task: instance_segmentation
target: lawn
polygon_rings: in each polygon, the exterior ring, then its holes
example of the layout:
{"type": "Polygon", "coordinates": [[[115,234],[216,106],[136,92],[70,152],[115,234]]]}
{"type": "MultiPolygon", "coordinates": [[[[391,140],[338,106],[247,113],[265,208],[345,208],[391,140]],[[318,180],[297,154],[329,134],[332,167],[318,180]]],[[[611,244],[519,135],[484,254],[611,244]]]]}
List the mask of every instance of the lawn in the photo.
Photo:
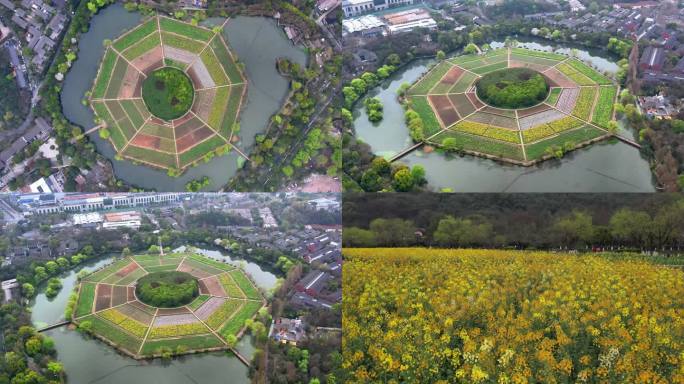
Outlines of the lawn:
{"type": "Polygon", "coordinates": [[[190,309],[194,311],[196,310],[210,298],[212,296],[206,295],[199,295],[194,301],[187,305],[190,309]]]}
{"type": "Polygon", "coordinates": [[[89,320],[92,325],[92,331],[97,334],[109,340],[115,344],[120,348],[127,350],[133,354],[137,354],[139,348],[142,342],[142,339],[136,337],[120,329],[111,323],[95,315],[90,316],[79,320],[79,324],[89,320]]]}
{"type": "Polygon", "coordinates": [[[574,108],[572,114],[577,117],[585,121],[589,121],[591,116],[592,110],[595,100],[597,89],[594,87],[585,87],[580,89],[580,92],[578,97],[574,108]]]}
{"type": "Polygon", "coordinates": [[[130,258],[126,258],[124,259],[118,260],[110,264],[104,268],[93,273],[85,277],[84,281],[96,282],[100,282],[108,276],[114,273],[130,263],[130,258]]]}
{"type": "Polygon", "coordinates": [[[216,92],[213,101],[211,105],[211,110],[207,122],[215,131],[220,131],[221,124],[223,120],[226,107],[231,95],[231,87],[221,87],[215,89],[216,92]]]}
{"type": "Polygon", "coordinates": [[[213,312],[205,322],[208,326],[214,330],[218,330],[218,328],[230,318],[242,305],[245,301],[234,299],[228,299],[218,308],[213,312]]]}
{"type": "Polygon", "coordinates": [[[119,38],[111,45],[118,51],[121,52],[133,45],[142,40],[148,35],[154,32],[158,32],[157,20],[156,18],[152,18],[119,38]]]}
{"type": "Polygon", "coordinates": [[[162,152],[129,145],[123,153],[124,156],[130,157],[134,160],[139,160],[155,164],[163,168],[176,168],[176,156],[174,155],[162,152]]]}
{"type": "Polygon", "coordinates": [[[205,66],[206,67],[216,86],[225,85],[229,83],[229,81],[221,66],[219,61],[215,55],[214,56],[213,50],[205,49],[200,55],[200,57],[205,66]]]}
{"type": "Polygon", "coordinates": [[[231,271],[237,268],[230,264],[221,262],[196,254],[190,254],[188,257],[191,259],[221,270],[226,271],[231,271]]]}
{"type": "Polygon", "coordinates": [[[239,83],[243,82],[243,79],[237,65],[229,53],[223,40],[223,39],[216,38],[211,41],[210,45],[219,60],[225,71],[228,75],[231,83],[239,83]]]}
{"type": "Polygon", "coordinates": [[[118,98],[119,91],[121,86],[121,81],[124,77],[128,67],[128,63],[122,58],[118,58],[113,71],[111,75],[111,79],[108,87],[103,98],[112,99],[118,98]]]}
{"type": "Polygon", "coordinates": [[[123,56],[130,61],[142,55],[152,49],[160,45],[161,41],[159,34],[155,33],[145,38],[138,43],[130,47],[121,53],[123,56]]]}
{"type": "Polygon", "coordinates": [[[496,63],[474,69],[471,71],[477,74],[482,75],[503,69],[507,68],[508,64],[507,62],[499,62],[501,63],[496,63]]]}
{"type": "Polygon", "coordinates": [[[552,88],[550,92],[546,101],[549,105],[555,106],[559,98],[562,91],[562,88],[552,88]]]}
{"type": "Polygon", "coordinates": [[[434,86],[448,71],[453,65],[446,61],[442,61],[431,69],[426,75],[409,89],[408,93],[412,95],[424,95],[429,93],[429,92],[434,86]]]}
{"type": "Polygon", "coordinates": [[[220,137],[215,135],[210,138],[184,152],[179,155],[181,169],[189,165],[202,157],[209,152],[214,150],[219,147],[226,144],[226,141],[220,137]]]}
{"type": "Polygon", "coordinates": [[[565,55],[557,54],[552,52],[538,51],[522,48],[512,48],[511,53],[513,54],[534,57],[538,57],[555,61],[561,61],[567,58],[565,55]]]}
{"type": "Polygon", "coordinates": [[[418,113],[423,122],[424,132],[426,138],[431,136],[440,131],[442,127],[438,121],[432,108],[428,102],[426,96],[412,96],[410,99],[410,108],[418,113]]]}
{"type": "Polygon", "coordinates": [[[224,289],[227,295],[231,297],[244,298],[245,296],[241,289],[237,285],[235,281],[231,278],[229,274],[222,274],[218,276],[219,281],[224,289]]]}
{"type": "Polygon", "coordinates": [[[443,145],[443,141],[448,138],[455,138],[461,149],[465,150],[489,154],[493,156],[517,160],[525,160],[520,145],[513,145],[480,137],[452,131],[448,131],[440,134],[430,141],[438,145],[443,145]]]}
{"type": "Polygon", "coordinates": [[[161,32],[162,44],[167,45],[194,53],[199,54],[203,49],[203,45],[194,40],[183,37],[165,32],[161,32]]]}
{"type": "Polygon", "coordinates": [[[241,96],[244,88],[244,83],[239,85],[234,85],[230,87],[230,94],[227,107],[223,117],[220,133],[226,138],[230,138],[236,121],[239,113],[239,109],[241,104],[242,98],[241,96]]]}
{"type": "Polygon", "coordinates": [[[98,74],[93,91],[92,90],[91,98],[95,99],[99,99],[104,97],[109,82],[111,77],[111,74],[118,59],[118,55],[111,49],[107,49],[104,56],[101,66],[98,72],[98,74]]]}
{"type": "Polygon", "coordinates": [[[529,160],[533,160],[538,159],[546,155],[546,149],[553,146],[565,146],[568,142],[576,145],[583,142],[605,135],[606,133],[600,130],[590,126],[586,126],[581,128],[564,132],[553,138],[525,146],[526,153],[529,160]]]}
{"type": "Polygon", "coordinates": [[[449,91],[449,93],[463,93],[467,91],[471,87],[473,82],[479,77],[473,73],[469,72],[464,72],[462,75],[453,86],[449,91]]]}
{"type": "Polygon", "coordinates": [[[96,284],[94,283],[83,282],[81,285],[78,300],[74,317],[79,317],[84,316],[91,313],[93,304],[95,297],[95,290],[96,284]]]}
{"type": "Polygon", "coordinates": [[[212,334],[207,335],[185,337],[180,339],[173,339],[151,340],[146,341],[142,348],[141,353],[143,355],[150,355],[157,354],[161,347],[169,348],[175,351],[180,345],[188,351],[222,347],[226,345],[222,341],[212,334]]]}
{"type": "Polygon", "coordinates": [[[599,87],[599,94],[592,118],[592,122],[602,127],[607,127],[609,122],[613,119],[613,109],[617,92],[617,87],[613,86],[608,87],[599,87]]]}
{"type": "Polygon", "coordinates": [[[134,101],[130,100],[120,100],[119,102],[121,106],[128,116],[135,127],[139,127],[143,125],[145,121],[145,119],[140,113],[134,101]]]}
{"type": "Polygon", "coordinates": [[[252,282],[246,276],[242,270],[236,270],[229,272],[239,287],[249,299],[261,300],[263,298],[259,292],[254,286],[252,282]]]}
{"type": "Polygon", "coordinates": [[[246,301],[236,314],[223,326],[219,332],[225,339],[230,335],[236,335],[244,326],[246,320],[252,318],[258,311],[262,306],[261,302],[251,301],[246,301]]]}
{"type": "MultiPolygon", "coordinates": [[[[202,42],[207,42],[214,36],[213,32],[202,27],[197,27],[189,24],[164,17],[159,17],[159,24],[162,31],[175,33],[191,39],[198,40],[202,42]]],[[[199,41],[194,43],[201,45],[199,41]]]]}
{"type": "Polygon", "coordinates": [[[575,69],[577,72],[581,73],[592,80],[592,81],[601,85],[608,85],[612,84],[612,81],[584,63],[576,59],[571,59],[567,61],[568,65],[575,69]]]}

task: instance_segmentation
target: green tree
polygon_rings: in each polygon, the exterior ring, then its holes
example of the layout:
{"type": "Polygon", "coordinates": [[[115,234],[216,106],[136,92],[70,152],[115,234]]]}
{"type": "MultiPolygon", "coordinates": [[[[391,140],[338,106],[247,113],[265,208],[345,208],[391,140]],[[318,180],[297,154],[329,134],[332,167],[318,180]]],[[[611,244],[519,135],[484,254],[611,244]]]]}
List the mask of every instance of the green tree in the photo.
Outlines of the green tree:
{"type": "Polygon", "coordinates": [[[580,243],[588,244],[592,241],[595,229],[593,225],[593,218],[589,213],[577,210],[575,210],[570,214],[557,220],[553,225],[553,229],[560,238],[562,244],[570,247],[578,245],[580,243]]]}
{"type": "Polygon", "coordinates": [[[415,241],[415,234],[416,228],[412,221],[400,219],[389,219],[379,218],[371,221],[369,229],[373,234],[379,245],[386,246],[405,246],[411,244],[415,241]]]}
{"type": "Polygon", "coordinates": [[[393,186],[396,191],[405,192],[412,190],[414,186],[414,180],[412,176],[411,171],[407,168],[403,168],[394,173],[393,180],[393,186]]]}
{"type": "Polygon", "coordinates": [[[463,52],[466,54],[474,54],[478,52],[478,46],[473,43],[470,43],[464,48],[463,52]]]}
{"type": "Polygon", "coordinates": [[[433,238],[439,245],[446,246],[454,246],[487,245],[492,235],[492,225],[482,218],[471,219],[469,218],[456,218],[450,215],[447,215],[439,221],[437,228],[433,234],[433,238]]]}

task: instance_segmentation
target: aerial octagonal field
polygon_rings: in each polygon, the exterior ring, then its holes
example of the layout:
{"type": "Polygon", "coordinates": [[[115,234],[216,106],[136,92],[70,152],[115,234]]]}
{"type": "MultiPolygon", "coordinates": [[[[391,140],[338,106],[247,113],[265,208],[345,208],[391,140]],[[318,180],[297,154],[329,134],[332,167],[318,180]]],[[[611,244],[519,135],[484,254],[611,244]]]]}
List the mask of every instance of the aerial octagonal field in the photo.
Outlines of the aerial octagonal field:
{"type": "Polygon", "coordinates": [[[103,137],[107,137],[120,157],[161,169],[183,170],[213,152],[222,154],[234,149],[241,155],[245,156],[234,144],[239,141],[239,116],[247,86],[246,78],[220,32],[157,15],[116,39],[107,47],[88,100],[96,116],[96,122],[108,130],[103,137]]]}
{"type": "Polygon", "coordinates": [[[72,317],[74,323],[85,329],[89,329],[92,334],[128,355],[137,359],[158,357],[165,347],[177,354],[227,349],[230,336],[240,337],[245,329],[245,320],[253,318],[265,302],[263,296],[243,271],[233,266],[210,259],[198,254],[186,253],[162,255],[144,255],[128,257],[117,261],[83,278],[79,286],[78,297],[72,317]],[[179,275],[189,275],[196,280],[199,288],[198,295],[186,305],[170,308],[156,307],[145,304],[136,294],[137,281],[141,278],[172,271],[179,275]]]}
{"type": "Polygon", "coordinates": [[[549,149],[562,148],[566,151],[584,146],[611,136],[608,130],[609,122],[615,119],[613,109],[618,93],[618,87],[609,79],[578,59],[554,53],[530,50],[523,48],[502,48],[475,55],[465,55],[441,61],[408,89],[406,99],[409,108],[418,113],[423,122],[424,142],[440,147],[458,148],[464,152],[527,166],[552,157],[549,149]],[[503,73],[512,68],[525,68],[529,73],[542,75],[547,85],[548,93],[544,101],[530,107],[514,109],[497,108],[484,102],[478,95],[478,82],[488,75],[503,73]]]}

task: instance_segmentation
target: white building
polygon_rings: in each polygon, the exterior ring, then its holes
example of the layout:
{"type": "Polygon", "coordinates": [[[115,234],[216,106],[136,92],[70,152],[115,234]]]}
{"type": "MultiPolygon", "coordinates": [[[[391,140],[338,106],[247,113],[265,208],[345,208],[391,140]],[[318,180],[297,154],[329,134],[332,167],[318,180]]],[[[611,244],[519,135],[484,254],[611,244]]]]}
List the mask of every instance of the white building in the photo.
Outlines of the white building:
{"type": "Polygon", "coordinates": [[[437,25],[436,21],[431,16],[427,10],[422,8],[417,8],[384,15],[383,18],[386,21],[388,30],[390,34],[402,33],[403,32],[408,32],[416,28],[436,29],[437,25]]]}
{"type": "Polygon", "coordinates": [[[278,226],[277,222],[273,216],[271,211],[270,208],[266,207],[267,208],[260,208],[259,211],[260,217],[262,218],[263,222],[263,228],[274,228],[278,227],[278,226]]]}
{"type": "Polygon", "coordinates": [[[18,279],[13,279],[9,280],[3,281],[0,284],[1,289],[4,291],[4,298],[5,302],[8,302],[14,299],[13,292],[19,288],[19,284],[17,280],[18,279]]]}
{"type": "Polygon", "coordinates": [[[374,15],[365,15],[357,18],[351,18],[343,20],[342,22],[344,34],[352,34],[359,33],[363,35],[376,34],[385,34],[385,23],[381,19],[374,15]]]}
{"type": "Polygon", "coordinates": [[[182,193],[144,193],[134,194],[114,193],[110,194],[92,193],[87,193],[83,194],[68,194],[57,198],[49,204],[40,204],[40,195],[21,195],[20,202],[27,206],[28,210],[38,214],[65,212],[84,212],[97,210],[118,209],[126,207],[132,207],[143,206],[160,203],[180,201],[182,193]]]}
{"type": "Polygon", "coordinates": [[[141,214],[136,211],[128,211],[124,212],[118,212],[108,213],[104,214],[104,222],[101,226],[106,229],[111,228],[119,228],[123,227],[137,229],[141,226],[141,214]]]}
{"type": "Polygon", "coordinates": [[[72,219],[74,225],[84,225],[98,223],[102,222],[103,220],[102,216],[96,212],[91,212],[89,213],[85,213],[73,214],[72,219]]]}
{"type": "Polygon", "coordinates": [[[342,7],[345,17],[352,17],[367,13],[388,9],[388,8],[401,6],[414,4],[414,0],[343,0],[342,7]]]}
{"type": "Polygon", "coordinates": [[[342,5],[343,10],[345,17],[351,17],[374,11],[374,0],[343,0],[342,5]]]}

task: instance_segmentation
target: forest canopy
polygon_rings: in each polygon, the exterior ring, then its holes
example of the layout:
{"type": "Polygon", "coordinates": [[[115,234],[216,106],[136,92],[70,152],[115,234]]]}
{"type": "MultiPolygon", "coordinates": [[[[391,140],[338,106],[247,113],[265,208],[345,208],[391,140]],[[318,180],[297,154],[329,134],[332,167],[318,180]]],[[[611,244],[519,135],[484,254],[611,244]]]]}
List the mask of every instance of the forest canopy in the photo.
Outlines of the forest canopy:
{"type": "Polygon", "coordinates": [[[199,286],[197,280],[191,275],[185,272],[172,271],[168,272],[153,272],[139,279],[136,288],[136,295],[140,300],[149,305],[156,307],[163,307],[167,308],[178,307],[190,303],[193,299],[199,295],[199,286]]]}
{"type": "Polygon", "coordinates": [[[513,109],[529,107],[537,104],[543,101],[547,96],[549,91],[549,87],[543,75],[535,71],[525,68],[510,68],[487,74],[476,83],[477,94],[480,99],[493,106],[502,108],[513,109]]]}

